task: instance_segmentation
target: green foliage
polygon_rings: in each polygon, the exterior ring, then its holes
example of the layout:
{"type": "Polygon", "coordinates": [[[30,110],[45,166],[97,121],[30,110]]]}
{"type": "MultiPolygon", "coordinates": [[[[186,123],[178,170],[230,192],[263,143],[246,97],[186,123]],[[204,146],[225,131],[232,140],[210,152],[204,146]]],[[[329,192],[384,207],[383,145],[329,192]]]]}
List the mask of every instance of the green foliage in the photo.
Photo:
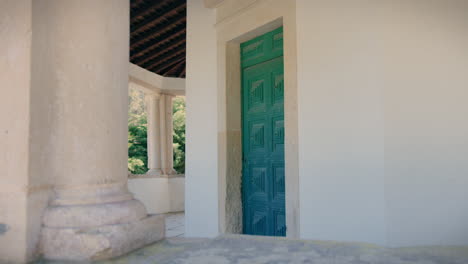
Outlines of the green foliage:
{"type": "Polygon", "coordinates": [[[185,119],[186,115],[185,108],[185,99],[180,97],[176,97],[173,102],[173,135],[174,157],[174,168],[177,172],[182,174],[185,173],[185,119]]]}
{"type": "Polygon", "coordinates": [[[135,158],[128,158],[128,168],[132,173],[137,174],[144,173],[144,168],[145,164],[144,163],[141,159],[135,158]]]}
{"type": "MultiPolygon", "coordinates": [[[[147,120],[146,107],[144,97],[144,93],[136,89],[129,89],[129,96],[128,143],[128,170],[134,174],[142,174],[146,173],[148,169],[147,166],[148,162],[147,153],[147,120]]],[[[174,156],[174,169],[179,173],[185,173],[185,102],[184,98],[176,97],[173,104],[173,122],[174,132],[173,136],[174,156]]]]}
{"type": "Polygon", "coordinates": [[[128,170],[134,174],[144,174],[148,170],[147,165],[147,117],[145,109],[144,93],[136,89],[129,89],[129,108],[128,131],[128,170]]]}

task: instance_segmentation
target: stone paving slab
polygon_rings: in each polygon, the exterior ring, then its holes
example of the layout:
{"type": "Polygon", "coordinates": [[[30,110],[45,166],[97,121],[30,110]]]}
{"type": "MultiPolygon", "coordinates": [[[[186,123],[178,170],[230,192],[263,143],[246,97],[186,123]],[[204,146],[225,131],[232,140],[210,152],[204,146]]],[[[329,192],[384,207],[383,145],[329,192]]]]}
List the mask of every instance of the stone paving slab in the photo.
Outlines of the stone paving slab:
{"type": "Polygon", "coordinates": [[[97,262],[97,264],[281,264],[286,263],[299,264],[468,264],[468,247],[451,247],[445,246],[397,248],[393,249],[376,246],[371,244],[324,241],[313,241],[291,240],[283,238],[278,238],[232,235],[227,235],[212,239],[202,239],[174,238],[165,240],[110,261],[97,262]]]}
{"type": "Polygon", "coordinates": [[[183,237],[185,232],[185,216],[183,212],[179,212],[181,213],[175,213],[167,214],[166,219],[166,236],[167,238],[178,237],[183,237]]]}

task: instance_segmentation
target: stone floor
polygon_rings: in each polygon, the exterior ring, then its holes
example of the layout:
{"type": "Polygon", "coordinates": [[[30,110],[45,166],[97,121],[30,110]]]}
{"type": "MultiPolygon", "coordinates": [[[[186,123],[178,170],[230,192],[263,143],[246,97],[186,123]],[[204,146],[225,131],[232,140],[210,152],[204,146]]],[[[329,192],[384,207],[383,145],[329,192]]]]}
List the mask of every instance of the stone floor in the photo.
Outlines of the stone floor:
{"type": "Polygon", "coordinates": [[[183,237],[185,232],[185,219],[184,212],[179,212],[181,213],[172,213],[167,215],[165,225],[166,223],[166,236],[167,238],[178,237],[183,237]]]}
{"type": "MultiPolygon", "coordinates": [[[[292,240],[284,238],[279,238],[233,235],[226,235],[211,239],[204,239],[184,238],[184,213],[169,214],[166,220],[167,239],[138,250],[116,259],[105,261],[96,262],[96,264],[284,264],[402,264],[468,264],[468,247],[414,247],[391,249],[363,243],[350,243],[326,241],[310,241],[292,240]]],[[[39,261],[38,264],[58,264],[64,262],[55,262],[39,261]]]]}
{"type": "Polygon", "coordinates": [[[231,235],[227,235],[212,239],[170,238],[111,261],[98,262],[101,264],[238,264],[280,264],[284,263],[333,264],[468,264],[468,247],[418,247],[391,249],[363,243],[350,243],[323,241],[305,241],[277,238],[231,235]]]}

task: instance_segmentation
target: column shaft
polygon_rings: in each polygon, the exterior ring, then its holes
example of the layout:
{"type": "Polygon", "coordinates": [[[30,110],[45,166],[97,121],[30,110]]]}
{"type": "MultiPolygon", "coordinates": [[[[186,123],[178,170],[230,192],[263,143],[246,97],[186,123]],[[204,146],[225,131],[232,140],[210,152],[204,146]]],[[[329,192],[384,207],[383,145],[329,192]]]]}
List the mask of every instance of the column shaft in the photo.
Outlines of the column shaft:
{"type": "Polygon", "coordinates": [[[176,172],[173,167],[173,151],[174,153],[173,146],[173,100],[174,96],[172,95],[166,95],[166,99],[165,97],[166,103],[166,112],[165,110],[166,117],[166,121],[165,119],[166,125],[166,149],[167,161],[166,159],[167,165],[167,174],[172,175],[170,174],[175,174],[176,172]]]}
{"type": "Polygon", "coordinates": [[[160,115],[159,102],[160,98],[159,94],[146,94],[147,112],[147,125],[148,123],[147,132],[147,147],[149,175],[162,175],[161,166],[161,153],[160,148],[161,150],[160,124],[160,115]]]}
{"type": "Polygon", "coordinates": [[[173,95],[163,94],[162,93],[160,103],[160,119],[161,124],[160,128],[161,134],[161,152],[162,170],[165,175],[170,175],[175,174],[175,170],[173,168],[173,139],[172,108],[173,102],[172,104],[173,95]]]}

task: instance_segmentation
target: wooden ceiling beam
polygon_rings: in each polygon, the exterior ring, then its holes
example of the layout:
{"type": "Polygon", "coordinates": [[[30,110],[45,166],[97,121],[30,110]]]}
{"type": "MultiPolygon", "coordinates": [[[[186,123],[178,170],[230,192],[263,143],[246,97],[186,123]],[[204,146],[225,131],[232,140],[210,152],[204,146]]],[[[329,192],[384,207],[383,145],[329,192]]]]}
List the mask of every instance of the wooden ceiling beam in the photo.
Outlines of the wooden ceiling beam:
{"type": "Polygon", "coordinates": [[[161,66],[161,67],[153,70],[156,72],[162,72],[168,68],[181,61],[184,61],[185,60],[185,56],[183,57],[182,57],[174,61],[171,61],[169,64],[161,66]]]}
{"type": "Polygon", "coordinates": [[[181,60],[185,60],[185,53],[183,53],[179,55],[174,57],[171,59],[163,62],[155,63],[154,66],[148,67],[150,70],[157,73],[162,71],[175,64],[176,63],[180,62],[181,60]]]}
{"type": "Polygon", "coordinates": [[[182,70],[178,76],[178,77],[182,78],[185,77],[186,71],[186,61],[185,61],[183,66],[184,66],[182,70]]]}
{"type": "Polygon", "coordinates": [[[173,34],[169,34],[167,38],[162,37],[162,39],[156,42],[151,42],[147,45],[143,46],[138,49],[131,51],[131,55],[130,59],[133,60],[143,56],[148,53],[153,52],[158,50],[162,47],[167,43],[176,42],[178,42],[183,39],[184,41],[186,38],[186,30],[184,27],[184,29],[178,32],[173,34]]]}
{"type": "Polygon", "coordinates": [[[132,9],[141,7],[141,5],[143,5],[145,1],[146,0],[131,0],[130,2],[130,6],[132,9]]]}
{"type": "Polygon", "coordinates": [[[185,63],[185,60],[181,60],[179,63],[175,64],[176,65],[172,67],[163,73],[162,75],[165,76],[169,74],[170,75],[174,74],[174,70],[176,73],[179,67],[185,63]]]}
{"type": "Polygon", "coordinates": [[[181,12],[183,11],[185,17],[186,15],[186,2],[184,2],[172,9],[165,14],[161,16],[157,16],[155,17],[154,15],[150,16],[143,20],[137,23],[133,26],[132,24],[131,29],[132,35],[138,34],[163,22],[169,20],[169,18],[177,15],[181,12]]]}
{"type": "Polygon", "coordinates": [[[161,37],[162,39],[167,38],[173,33],[169,32],[177,28],[177,33],[180,33],[181,31],[186,29],[186,16],[184,15],[180,17],[176,17],[169,21],[168,21],[166,26],[162,27],[156,27],[152,29],[145,33],[143,37],[137,38],[139,37],[134,37],[131,41],[131,45],[130,49],[132,50],[136,49],[140,46],[148,42],[152,39],[156,39],[161,37]]]}
{"type": "Polygon", "coordinates": [[[176,52],[171,52],[165,56],[158,58],[154,59],[143,64],[139,64],[140,66],[143,65],[142,67],[147,68],[153,68],[159,65],[171,60],[171,59],[180,55],[181,54],[183,54],[185,57],[185,49],[180,49],[176,52]]]}
{"type": "Polygon", "coordinates": [[[187,0],[130,0],[130,28],[131,32],[130,37],[130,61],[148,70],[164,76],[184,78],[186,74],[186,25],[187,19],[186,15],[187,11],[187,0]]]}
{"type": "Polygon", "coordinates": [[[149,61],[159,57],[164,54],[167,53],[171,52],[176,53],[182,50],[185,50],[185,43],[186,41],[184,37],[183,39],[176,43],[171,42],[167,45],[158,49],[159,51],[147,57],[144,57],[139,60],[138,59],[134,60],[132,60],[139,64],[144,64],[149,61]]]}
{"type": "Polygon", "coordinates": [[[148,6],[143,7],[145,8],[140,8],[139,12],[131,12],[131,23],[135,23],[139,21],[144,19],[144,17],[149,15],[153,13],[157,10],[162,8],[167,5],[172,1],[168,0],[162,0],[160,1],[152,1],[152,3],[148,6]]]}

